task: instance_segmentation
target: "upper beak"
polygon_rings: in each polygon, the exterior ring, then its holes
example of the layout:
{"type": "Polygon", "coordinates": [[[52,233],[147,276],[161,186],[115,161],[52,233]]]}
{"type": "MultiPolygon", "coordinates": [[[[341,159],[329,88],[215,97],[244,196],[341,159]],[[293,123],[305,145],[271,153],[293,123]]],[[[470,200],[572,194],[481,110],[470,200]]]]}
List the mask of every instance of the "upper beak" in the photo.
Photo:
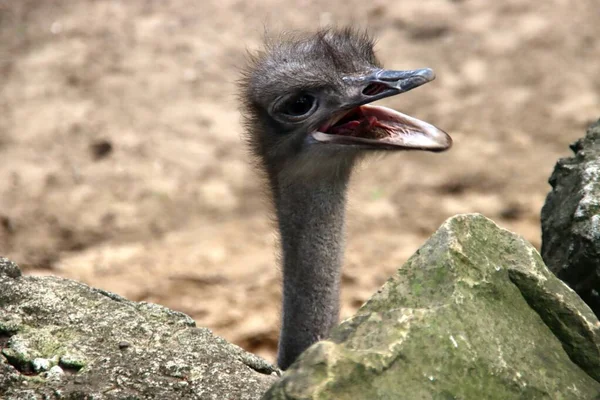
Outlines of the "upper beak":
{"type": "Polygon", "coordinates": [[[398,71],[379,69],[367,75],[356,77],[348,77],[343,79],[347,82],[362,88],[360,98],[355,105],[360,105],[372,102],[387,97],[403,93],[420,86],[435,79],[435,74],[433,70],[428,67],[423,69],[398,71]]]}
{"type": "Polygon", "coordinates": [[[390,88],[398,90],[400,93],[408,91],[430,81],[435,80],[435,74],[433,70],[429,68],[403,71],[385,70],[380,70],[371,75],[370,81],[375,82],[380,82],[390,87],[390,88]]]}

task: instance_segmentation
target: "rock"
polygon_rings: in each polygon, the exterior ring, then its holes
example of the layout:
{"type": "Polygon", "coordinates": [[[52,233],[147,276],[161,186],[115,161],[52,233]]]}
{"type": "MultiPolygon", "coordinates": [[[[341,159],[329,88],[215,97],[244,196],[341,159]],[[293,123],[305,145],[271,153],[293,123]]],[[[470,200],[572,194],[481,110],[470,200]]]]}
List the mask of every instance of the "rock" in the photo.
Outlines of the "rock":
{"type": "Polygon", "coordinates": [[[550,269],[561,279],[571,286],[600,318],[600,120],[589,128],[585,137],[570,146],[576,156],[559,160],[549,181],[553,189],[548,195],[542,210],[542,257],[550,269]]]}
{"type": "Polygon", "coordinates": [[[110,155],[113,150],[113,146],[111,142],[105,139],[101,139],[93,142],[90,146],[90,151],[94,160],[99,160],[105,158],[110,155]]]}
{"type": "Polygon", "coordinates": [[[328,340],[319,342],[308,349],[266,394],[264,399],[543,399],[591,399],[600,397],[600,322],[580,298],[548,270],[536,250],[522,238],[498,227],[491,221],[479,215],[461,215],[449,219],[358,312],[335,329],[328,340]]]}
{"type": "Polygon", "coordinates": [[[194,321],[185,315],[154,304],[132,302],[108,292],[91,288],[83,284],[61,278],[21,276],[17,266],[6,259],[0,259],[0,398],[4,400],[39,399],[141,399],[216,399],[258,399],[277,378],[277,370],[265,361],[214,335],[207,329],[195,327],[194,321]]]}
{"type": "Polygon", "coordinates": [[[21,276],[21,272],[18,266],[13,262],[6,258],[2,257],[0,257],[0,277],[1,275],[5,275],[8,277],[13,278],[17,278],[21,276]]]}

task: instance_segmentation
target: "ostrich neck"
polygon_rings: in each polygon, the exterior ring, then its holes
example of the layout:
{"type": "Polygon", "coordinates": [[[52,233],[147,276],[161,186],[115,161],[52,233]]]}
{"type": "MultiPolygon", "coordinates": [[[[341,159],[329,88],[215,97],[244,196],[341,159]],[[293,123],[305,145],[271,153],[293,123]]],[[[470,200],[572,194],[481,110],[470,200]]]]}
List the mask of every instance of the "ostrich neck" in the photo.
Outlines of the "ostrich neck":
{"type": "Polygon", "coordinates": [[[344,242],[344,221],[347,186],[350,174],[350,169],[339,175],[325,179],[300,182],[273,183],[281,239],[283,262],[283,312],[278,354],[278,365],[284,370],[296,359],[298,355],[315,342],[326,337],[332,327],[337,324],[339,312],[339,291],[344,242]]]}

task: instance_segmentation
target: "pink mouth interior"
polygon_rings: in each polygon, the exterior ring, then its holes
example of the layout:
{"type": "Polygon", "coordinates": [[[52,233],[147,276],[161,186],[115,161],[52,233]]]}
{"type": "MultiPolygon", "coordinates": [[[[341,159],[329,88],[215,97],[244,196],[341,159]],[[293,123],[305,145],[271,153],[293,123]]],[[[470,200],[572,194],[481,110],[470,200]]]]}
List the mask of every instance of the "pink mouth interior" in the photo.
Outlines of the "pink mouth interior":
{"type": "Polygon", "coordinates": [[[344,136],[368,138],[369,139],[379,139],[391,136],[394,129],[390,124],[389,115],[382,115],[376,111],[373,107],[368,107],[359,106],[349,111],[338,121],[330,126],[324,126],[319,130],[327,134],[344,136]],[[380,119],[384,117],[389,119],[380,119]]]}

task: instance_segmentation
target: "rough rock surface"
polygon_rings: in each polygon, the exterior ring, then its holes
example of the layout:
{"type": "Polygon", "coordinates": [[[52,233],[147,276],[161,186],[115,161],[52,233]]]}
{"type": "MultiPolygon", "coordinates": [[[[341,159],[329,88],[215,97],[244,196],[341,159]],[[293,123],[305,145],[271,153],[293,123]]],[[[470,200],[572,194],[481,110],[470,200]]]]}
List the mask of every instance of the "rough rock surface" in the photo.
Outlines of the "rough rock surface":
{"type": "Polygon", "coordinates": [[[491,221],[479,215],[462,215],[449,219],[407,263],[355,315],[336,328],[329,339],[312,345],[265,395],[264,399],[503,399],[594,399],[600,396],[600,324],[593,313],[576,294],[549,271],[534,248],[520,237],[498,227],[491,221]]]}
{"type": "Polygon", "coordinates": [[[218,400],[259,398],[277,378],[276,370],[271,365],[214,335],[209,330],[195,327],[194,321],[185,315],[154,304],[132,302],[111,293],[91,288],[83,284],[61,278],[21,276],[18,267],[4,258],[0,258],[0,398],[8,400],[65,399],[161,399],[211,399],[218,400]]]}
{"type": "Polygon", "coordinates": [[[586,136],[570,146],[576,156],[559,160],[549,181],[553,189],[548,195],[542,211],[542,257],[550,269],[560,278],[571,286],[592,309],[600,317],[600,120],[588,129],[586,136]]]}

